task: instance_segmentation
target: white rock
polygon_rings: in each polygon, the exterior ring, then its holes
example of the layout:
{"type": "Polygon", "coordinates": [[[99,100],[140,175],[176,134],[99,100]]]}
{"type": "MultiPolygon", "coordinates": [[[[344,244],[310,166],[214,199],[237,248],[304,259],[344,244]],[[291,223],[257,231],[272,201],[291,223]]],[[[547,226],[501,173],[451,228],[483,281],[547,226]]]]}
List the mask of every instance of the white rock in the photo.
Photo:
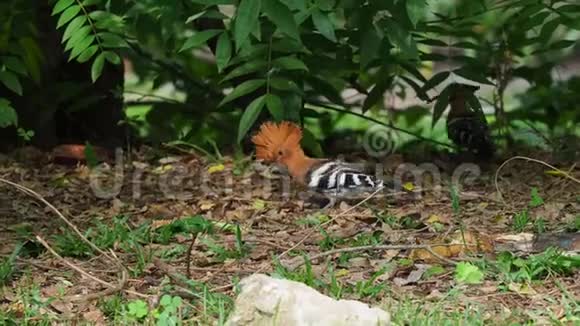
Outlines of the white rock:
{"type": "Polygon", "coordinates": [[[272,325],[283,326],[340,326],[344,325],[361,326],[390,325],[390,315],[386,311],[376,308],[372,308],[362,302],[351,300],[335,300],[322,294],[302,283],[292,281],[273,278],[263,274],[256,274],[243,279],[240,283],[241,291],[236,300],[234,310],[226,322],[226,326],[268,326],[272,325]]]}

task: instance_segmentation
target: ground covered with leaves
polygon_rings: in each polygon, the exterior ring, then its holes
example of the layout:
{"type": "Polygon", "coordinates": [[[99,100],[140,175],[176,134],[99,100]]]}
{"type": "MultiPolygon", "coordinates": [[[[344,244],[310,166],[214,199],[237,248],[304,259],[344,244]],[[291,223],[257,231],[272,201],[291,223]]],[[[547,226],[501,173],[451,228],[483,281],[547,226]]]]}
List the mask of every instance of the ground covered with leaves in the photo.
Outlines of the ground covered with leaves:
{"type": "MultiPolygon", "coordinates": [[[[373,198],[357,206],[357,201],[342,203],[327,211],[320,211],[287,179],[255,165],[249,158],[203,157],[193,154],[174,155],[145,149],[125,157],[124,163],[96,167],[56,165],[40,154],[31,160],[16,156],[1,158],[0,237],[0,325],[44,325],[77,321],[99,324],[222,324],[232,309],[239,279],[257,272],[302,282],[334,298],[359,300],[388,309],[396,325],[453,324],[578,324],[580,320],[580,256],[580,185],[577,180],[580,172],[574,163],[557,165],[559,170],[526,160],[512,160],[495,175],[502,161],[482,167],[481,175],[456,187],[450,185],[451,176],[458,166],[440,168],[442,178],[426,177],[404,183],[405,193],[373,198]]],[[[385,174],[393,173],[405,157],[392,157],[384,162],[385,174]]],[[[538,154],[542,161],[550,163],[550,157],[538,154]]]]}

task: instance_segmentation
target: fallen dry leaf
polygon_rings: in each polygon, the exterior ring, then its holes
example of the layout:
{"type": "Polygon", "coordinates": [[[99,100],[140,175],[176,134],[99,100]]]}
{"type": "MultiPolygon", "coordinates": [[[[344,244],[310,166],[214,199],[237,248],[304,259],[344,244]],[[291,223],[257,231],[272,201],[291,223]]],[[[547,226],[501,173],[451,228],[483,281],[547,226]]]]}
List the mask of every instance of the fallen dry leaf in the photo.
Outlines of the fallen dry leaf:
{"type": "Polygon", "coordinates": [[[431,265],[423,264],[415,264],[416,270],[411,271],[407,277],[406,278],[402,278],[398,277],[394,278],[393,281],[397,286],[402,286],[418,282],[421,278],[425,272],[430,266],[431,265]]]}
{"type": "Polygon", "coordinates": [[[83,319],[84,317],[85,321],[89,322],[96,326],[106,325],[106,320],[104,315],[102,311],[99,309],[95,307],[91,307],[91,309],[83,314],[83,319]]]}
{"type": "MultiPolygon", "coordinates": [[[[448,245],[434,245],[431,249],[437,254],[446,258],[456,257],[468,253],[474,254],[489,253],[494,252],[494,242],[491,237],[482,233],[464,232],[456,231],[452,236],[450,241],[445,241],[446,239],[439,237],[429,243],[436,244],[448,243],[448,245]]],[[[424,249],[413,249],[410,254],[410,258],[427,262],[440,262],[440,259],[434,256],[428,251],[424,249]]]]}

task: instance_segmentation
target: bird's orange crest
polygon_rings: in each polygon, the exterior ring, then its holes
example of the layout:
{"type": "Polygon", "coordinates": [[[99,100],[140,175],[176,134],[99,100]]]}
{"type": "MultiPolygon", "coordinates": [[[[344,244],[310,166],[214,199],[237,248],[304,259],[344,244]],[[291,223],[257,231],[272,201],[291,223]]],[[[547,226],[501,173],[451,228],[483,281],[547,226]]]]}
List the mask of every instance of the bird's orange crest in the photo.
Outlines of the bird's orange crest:
{"type": "Polygon", "coordinates": [[[266,122],[261,125],[258,133],[252,137],[252,141],[256,146],[256,158],[267,161],[275,161],[279,151],[284,150],[294,151],[300,149],[300,142],[302,138],[302,130],[294,123],[288,121],[284,121],[278,124],[271,122],[266,122]]]}

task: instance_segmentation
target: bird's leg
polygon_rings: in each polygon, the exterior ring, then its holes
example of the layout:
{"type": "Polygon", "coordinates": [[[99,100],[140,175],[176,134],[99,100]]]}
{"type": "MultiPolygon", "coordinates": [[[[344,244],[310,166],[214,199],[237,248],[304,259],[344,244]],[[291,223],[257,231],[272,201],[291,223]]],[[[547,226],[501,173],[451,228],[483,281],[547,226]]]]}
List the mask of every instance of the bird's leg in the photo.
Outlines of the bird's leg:
{"type": "Polygon", "coordinates": [[[329,201],[325,206],[320,209],[323,211],[327,210],[333,207],[336,203],[336,197],[332,196],[326,196],[329,201]]]}

